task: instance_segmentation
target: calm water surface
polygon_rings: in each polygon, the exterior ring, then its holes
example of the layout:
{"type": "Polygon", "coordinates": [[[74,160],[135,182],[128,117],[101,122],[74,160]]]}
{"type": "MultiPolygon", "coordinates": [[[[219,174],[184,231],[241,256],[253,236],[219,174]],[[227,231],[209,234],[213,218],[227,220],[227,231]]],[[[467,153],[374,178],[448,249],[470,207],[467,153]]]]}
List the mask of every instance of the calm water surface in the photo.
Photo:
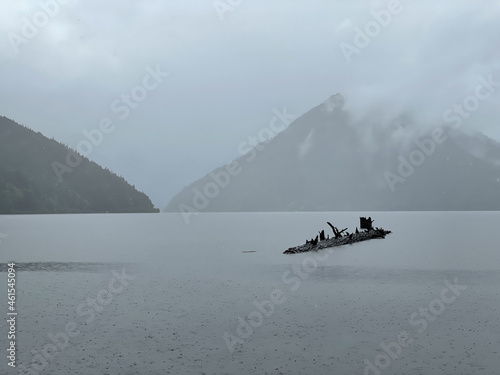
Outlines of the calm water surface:
{"type": "MultiPolygon", "coordinates": [[[[384,240],[374,240],[319,253],[316,260],[310,254],[282,255],[283,251],[315,236],[320,229],[328,230],[327,221],[351,231],[359,224],[359,213],[240,213],[200,214],[188,225],[177,214],[0,216],[0,262],[15,261],[18,265],[18,358],[27,368],[49,342],[48,336],[63,332],[67,322],[74,322],[79,332],[51,359],[39,364],[39,373],[56,374],[307,374],[362,374],[382,354],[381,343],[394,341],[400,331],[407,331],[415,341],[380,373],[390,374],[497,374],[500,333],[498,316],[500,273],[500,254],[496,237],[500,221],[500,213],[452,213],[361,213],[375,218],[375,225],[394,231],[384,240]],[[452,282],[456,279],[468,288],[420,334],[409,322],[412,313],[439,297],[447,279],[452,282]],[[282,303],[259,314],[251,314],[260,302],[270,300],[272,291],[279,291],[282,303]],[[129,276],[119,293],[105,293],[117,273],[129,276]],[[245,331],[240,321],[249,322],[249,313],[255,327],[245,331]],[[226,342],[228,335],[241,343],[233,346],[226,342]]],[[[0,330],[0,342],[7,343],[7,331],[4,325],[0,330]]],[[[0,365],[3,373],[14,373],[5,360],[0,365]]]]}

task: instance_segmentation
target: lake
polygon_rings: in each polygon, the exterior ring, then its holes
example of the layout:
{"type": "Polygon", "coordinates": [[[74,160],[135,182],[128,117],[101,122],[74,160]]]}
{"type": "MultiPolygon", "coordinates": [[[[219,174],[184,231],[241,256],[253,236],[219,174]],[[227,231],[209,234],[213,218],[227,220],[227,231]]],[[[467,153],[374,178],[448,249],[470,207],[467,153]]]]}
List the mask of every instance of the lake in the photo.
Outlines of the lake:
{"type": "MultiPolygon", "coordinates": [[[[217,213],[194,216],[188,226],[178,214],[145,214],[0,216],[1,300],[7,312],[7,262],[16,262],[16,369],[9,366],[5,355],[0,364],[2,374],[306,374],[393,374],[418,375],[455,374],[498,374],[500,343],[500,254],[497,237],[500,220],[499,212],[348,212],[344,213],[217,213]],[[359,216],[372,216],[375,225],[394,232],[385,238],[312,253],[284,255],[283,251],[317,235],[321,229],[331,233],[326,221],[352,232],[359,223],[359,216]]],[[[0,326],[0,341],[5,354],[9,350],[8,324],[0,326]]]]}

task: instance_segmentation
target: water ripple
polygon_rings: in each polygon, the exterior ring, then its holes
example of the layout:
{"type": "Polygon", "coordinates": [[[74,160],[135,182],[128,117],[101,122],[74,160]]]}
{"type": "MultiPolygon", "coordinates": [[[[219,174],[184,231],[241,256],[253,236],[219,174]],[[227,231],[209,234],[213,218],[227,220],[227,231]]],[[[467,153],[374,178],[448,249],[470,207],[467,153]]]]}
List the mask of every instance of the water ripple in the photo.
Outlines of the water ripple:
{"type": "MultiPolygon", "coordinates": [[[[124,266],[130,268],[130,265],[125,263],[82,262],[29,262],[19,263],[15,262],[15,268],[16,272],[27,271],[36,271],[59,272],[107,272],[113,269],[121,270],[124,266]]],[[[5,262],[0,265],[0,272],[7,272],[8,266],[5,262]]]]}

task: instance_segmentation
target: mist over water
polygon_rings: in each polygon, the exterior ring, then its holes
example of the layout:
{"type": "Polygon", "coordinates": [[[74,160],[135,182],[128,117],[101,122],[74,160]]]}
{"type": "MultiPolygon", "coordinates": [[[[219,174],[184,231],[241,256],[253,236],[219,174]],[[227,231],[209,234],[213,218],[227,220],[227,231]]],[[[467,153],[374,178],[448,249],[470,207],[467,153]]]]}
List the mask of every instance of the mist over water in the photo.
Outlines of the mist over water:
{"type": "MultiPolygon", "coordinates": [[[[47,342],[47,334],[61,332],[67,322],[75,322],[81,333],[46,366],[45,374],[84,374],[103,373],[154,374],[169,371],[176,374],[271,373],[277,368],[283,373],[362,374],[366,366],[365,359],[374,363],[382,343],[389,344],[403,330],[415,340],[387,370],[387,374],[412,373],[435,374],[432,369],[441,368],[441,374],[472,373],[478,369],[490,375],[496,361],[494,332],[497,328],[498,290],[500,283],[500,260],[495,235],[500,216],[495,212],[352,212],[348,213],[210,213],[197,215],[188,226],[179,214],[9,216],[0,217],[0,228],[9,235],[2,240],[1,262],[14,261],[19,265],[18,292],[20,362],[30,364],[30,350],[40,350],[47,342]],[[372,216],[375,225],[394,232],[385,238],[317,252],[294,255],[281,254],[289,247],[300,244],[323,229],[328,232],[326,221],[353,231],[359,223],[359,216],[372,216]],[[409,319],[413,312],[439,298],[447,281],[468,287],[460,296],[432,321],[422,335],[423,322],[409,319]],[[270,297],[275,289],[282,293],[282,304],[275,305],[248,337],[238,336],[238,325],[270,297]],[[110,280],[123,272],[128,277],[125,288],[91,318],[86,302],[108,288],[110,280]],[[225,342],[224,333],[238,337],[244,344],[232,347],[225,342]]],[[[2,338],[6,333],[4,325],[0,330],[2,338]]]]}
{"type": "Polygon", "coordinates": [[[280,254],[289,247],[303,243],[322,229],[329,233],[328,221],[353,231],[359,224],[359,217],[371,215],[375,220],[374,225],[394,231],[384,240],[377,240],[336,249],[326,263],[333,265],[406,269],[466,269],[475,270],[500,269],[500,253],[495,250],[494,234],[500,215],[495,212],[358,212],[323,213],[201,213],[193,218],[191,224],[187,225],[180,214],[76,215],[2,216],[0,220],[3,232],[10,234],[3,242],[2,261],[33,262],[125,262],[156,266],[160,264],[171,271],[182,272],[183,265],[190,263],[204,267],[207,261],[221,270],[229,269],[241,262],[244,267],[258,258],[262,265],[277,265],[293,263],[296,258],[280,254]],[[260,256],[250,255],[240,256],[243,251],[256,251],[260,256]]]}
{"type": "MultiPolygon", "coordinates": [[[[304,0],[117,1],[22,0],[1,2],[0,25],[0,291],[4,322],[0,327],[0,374],[49,375],[499,375],[500,359],[500,254],[497,234],[500,221],[500,53],[498,48],[500,0],[304,0]],[[332,232],[327,224],[354,233],[360,225],[360,216],[374,218],[374,226],[391,232],[384,238],[298,254],[282,254],[286,250],[332,232]]],[[[371,232],[353,238],[369,239],[371,232]]]]}

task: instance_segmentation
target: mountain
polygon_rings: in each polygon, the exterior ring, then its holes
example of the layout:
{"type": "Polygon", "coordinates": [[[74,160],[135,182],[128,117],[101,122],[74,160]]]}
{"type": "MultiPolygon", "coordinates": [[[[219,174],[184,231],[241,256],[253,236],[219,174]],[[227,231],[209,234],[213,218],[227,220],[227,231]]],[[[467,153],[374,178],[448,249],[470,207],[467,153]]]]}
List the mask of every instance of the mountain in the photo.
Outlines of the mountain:
{"type": "Polygon", "coordinates": [[[423,130],[413,123],[410,116],[399,116],[388,126],[383,126],[381,122],[367,116],[362,120],[354,120],[344,108],[344,99],[339,93],[294,121],[283,131],[270,140],[257,145],[227,166],[222,166],[186,187],[171,200],[165,211],[172,212],[184,212],[187,217],[196,212],[209,211],[359,211],[396,210],[500,210],[500,145],[481,134],[469,135],[461,131],[458,121],[423,130]]]}
{"type": "Polygon", "coordinates": [[[0,117],[0,214],[78,213],[119,213],[158,212],[146,194],[138,191],[121,177],[102,167],[61,144],[14,122],[8,118],[0,117]],[[67,158],[71,154],[69,160],[72,167],[68,166],[67,158]]]}

